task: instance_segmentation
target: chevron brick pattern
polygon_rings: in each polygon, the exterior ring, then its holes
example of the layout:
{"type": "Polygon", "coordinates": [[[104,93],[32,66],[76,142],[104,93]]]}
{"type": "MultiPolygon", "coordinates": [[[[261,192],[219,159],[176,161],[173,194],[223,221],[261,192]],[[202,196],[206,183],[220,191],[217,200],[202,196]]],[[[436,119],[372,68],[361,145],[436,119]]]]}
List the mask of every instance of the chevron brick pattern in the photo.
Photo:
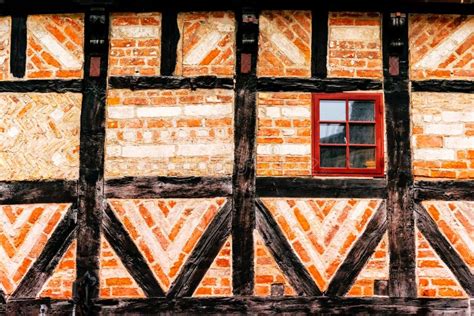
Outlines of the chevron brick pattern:
{"type": "Polygon", "coordinates": [[[10,56],[10,42],[11,22],[11,18],[7,17],[0,17],[0,80],[7,80],[10,76],[9,72],[10,56]]]}
{"type": "Polygon", "coordinates": [[[222,76],[231,76],[234,74],[235,62],[235,18],[233,12],[187,12],[178,14],[178,26],[180,30],[181,37],[178,44],[177,57],[177,65],[175,74],[186,76],[211,75],[222,76]]]}
{"type": "Polygon", "coordinates": [[[31,79],[38,78],[78,78],[82,77],[82,72],[84,57],[83,47],[84,19],[83,15],[34,15],[28,17],[27,24],[27,53],[26,76],[31,79]]]}
{"type": "Polygon", "coordinates": [[[81,94],[66,93],[62,94],[46,93],[0,93],[0,180],[66,179],[76,179],[78,175],[80,114],[81,94]]]}
{"type": "Polygon", "coordinates": [[[418,297],[467,297],[467,295],[453,274],[435,252],[423,235],[417,229],[417,268],[416,270],[418,286],[418,297]]]}
{"type": "Polygon", "coordinates": [[[107,102],[107,120],[105,172],[107,177],[164,175],[162,176],[196,176],[227,175],[232,174],[233,162],[233,130],[233,104],[234,92],[230,90],[183,90],[144,90],[140,91],[118,90],[110,90],[107,102]]]}
{"type": "Polygon", "coordinates": [[[100,277],[99,297],[104,298],[124,297],[131,298],[144,298],[145,296],[142,289],[137,284],[123,265],[120,259],[107,241],[102,237],[101,243],[100,264],[99,279],[100,277]]]}
{"type": "Polygon", "coordinates": [[[436,222],[439,229],[470,268],[474,274],[474,202],[460,201],[453,202],[437,201],[427,201],[422,203],[430,215],[436,222]]]}
{"type": "Polygon", "coordinates": [[[66,204],[30,204],[26,205],[4,205],[0,206],[0,288],[7,294],[11,294],[15,289],[39,255],[59,222],[66,212],[70,205],[66,204]]]}
{"type": "Polygon", "coordinates": [[[109,70],[109,75],[126,76],[136,75],[145,76],[160,76],[161,31],[161,13],[155,12],[150,13],[116,13],[112,14],[110,20],[111,26],[110,43],[109,70]]]}
{"type": "Polygon", "coordinates": [[[350,199],[262,199],[275,219],[294,250],[320,289],[324,291],[328,284],[354,244],[364,230],[380,204],[380,200],[350,199]]]}
{"type": "Polygon", "coordinates": [[[275,260],[269,251],[264,241],[258,232],[254,230],[255,254],[254,258],[255,260],[255,296],[270,296],[271,294],[272,286],[279,286],[284,288],[284,295],[296,295],[294,290],[275,261],[275,260]]]}
{"type": "Polygon", "coordinates": [[[195,297],[218,296],[232,296],[232,240],[230,236],[219,252],[198,286],[193,295],[195,297]]]}
{"type": "Polygon", "coordinates": [[[76,240],[74,240],[65,253],[59,262],[50,278],[47,281],[40,292],[39,297],[48,297],[54,299],[72,299],[72,289],[73,283],[76,278],[76,240]]]}
{"type": "Polygon", "coordinates": [[[280,76],[291,77],[311,77],[311,11],[287,11],[263,11],[259,18],[260,33],[257,72],[258,76],[267,76],[276,77],[280,76]]]}
{"type": "Polygon", "coordinates": [[[375,251],[365,266],[359,274],[355,282],[347,294],[347,296],[353,296],[357,297],[364,296],[375,296],[374,285],[375,280],[388,281],[389,277],[389,263],[388,240],[388,235],[385,234],[375,251]]]}
{"type": "Polygon", "coordinates": [[[411,79],[442,79],[446,78],[471,80],[474,76],[474,16],[458,15],[451,15],[416,14],[410,15],[409,26],[410,58],[410,73],[411,79]]]}
{"type": "Polygon", "coordinates": [[[382,62],[381,39],[381,18],[379,13],[331,12],[329,16],[329,32],[328,39],[329,43],[328,52],[328,77],[350,77],[373,78],[382,78],[382,62]]]}
{"type": "Polygon", "coordinates": [[[111,206],[122,222],[139,249],[143,254],[163,289],[167,290],[175,278],[204,231],[225,202],[223,198],[213,199],[165,199],[143,200],[108,200],[111,206]]]}

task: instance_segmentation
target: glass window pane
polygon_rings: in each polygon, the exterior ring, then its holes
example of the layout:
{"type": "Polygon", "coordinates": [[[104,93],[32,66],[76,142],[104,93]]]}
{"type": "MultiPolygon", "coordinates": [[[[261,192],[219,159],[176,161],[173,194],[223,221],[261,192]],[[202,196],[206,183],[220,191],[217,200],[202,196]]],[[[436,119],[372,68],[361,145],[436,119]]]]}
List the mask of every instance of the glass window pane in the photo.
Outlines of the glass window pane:
{"type": "Polygon", "coordinates": [[[349,119],[352,121],[374,121],[375,119],[375,115],[374,108],[375,104],[374,101],[349,101],[349,119]]]}
{"type": "Polygon", "coordinates": [[[371,148],[351,147],[350,150],[350,167],[353,168],[369,168],[373,169],[376,167],[375,154],[375,148],[371,148]]]}
{"type": "Polygon", "coordinates": [[[349,134],[351,144],[375,144],[375,125],[371,124],[370,125],[354,124],[350,124],[349,128],[350,136],[349,134]]]}
{"type": "Polygon", "coordinates": [[[320,167],[331,168],[331,167],[342,168],[346,167],[346,147],[320,147],[320,167]]]}
{"type": "Polygon", "coordinates": [[[346,104],[344,100],[320,100],[320,121],[346,121],[346,104]]]}
{"type": "Polygon", "coordinates": [[[345,124],[320,124],[320,143],[333,144],[345,144],[346,142],[346,131],[345,124]]]}

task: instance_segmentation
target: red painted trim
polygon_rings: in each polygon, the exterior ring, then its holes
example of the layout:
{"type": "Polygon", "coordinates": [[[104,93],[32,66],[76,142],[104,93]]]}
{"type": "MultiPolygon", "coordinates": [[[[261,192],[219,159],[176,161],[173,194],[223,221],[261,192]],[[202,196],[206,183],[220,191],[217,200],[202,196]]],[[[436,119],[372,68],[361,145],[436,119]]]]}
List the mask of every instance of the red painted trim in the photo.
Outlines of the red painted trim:
{"type": "Polygon", "coordinates": [[[312,172],[314,176],[365,176],[378,177],[384,175],[384,128],[383,113],[382,94],[358,93],[313,93],[312,98],[312,172]],[[346,130],[346,144],[342,145],[346,147],[346,168],[324,168],[320,167],[320,147],[324,147],[343,146],[334,144],[320,144],[320,123],[341,123],[345,124],[346,130]],[[376,165],[374,169],[363,168],[350,168],[349,161],[349,147],[375,147],[375,155],[376,165]],[[320,114],[319,108],[320,100],[344,100],[346,103],[346,121],[320,121],[320,114]],[[375,105],[375,121],[349,121],[349,100],[367,100],[374,101],[375,105]],[[362,124],[371,124],[375,123],[375,145],[365,144],[358,144],[354,145],[349,143],[349,123],[362,124]]]}

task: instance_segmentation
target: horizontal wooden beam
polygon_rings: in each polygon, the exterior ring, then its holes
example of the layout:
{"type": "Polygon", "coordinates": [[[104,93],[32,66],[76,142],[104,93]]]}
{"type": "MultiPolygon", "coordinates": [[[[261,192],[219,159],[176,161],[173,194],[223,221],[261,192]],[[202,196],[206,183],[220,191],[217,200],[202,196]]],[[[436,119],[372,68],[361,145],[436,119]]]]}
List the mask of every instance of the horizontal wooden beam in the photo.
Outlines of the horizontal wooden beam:
{"type": "Polygon", "coordinates": [[[474,180],[466,181],[415,181],[413,189],[413,195],[415,200],[443,200],[447,201],[464,200],[470,201],[474,200],[474,180]]]}
{"type": "Polygon", "coordinates": [[[421,81],[411,81],[411,88],[412,92],[453,92],[470,93],[474,93],[474,82],[467,80],[425,80],[421,81]]]}
{"type": "Polygon", "coordinates": [[[35,80],[13,81],[0,81],[0,92],[7,92],[16,93],[27,92],[50,93],[59,93],[72,92],[81,93],[83,85],[82,80],[78,79],[68,80],[60,80],[52,79],[50,80],[35,80]]]}
{"type": "Polygon", "coordinates": [[[233,89],[234,85],[232,78],[221,78],[214,76],[184,77],[161,76],[147,77],[138,77],[129,76],[125,77],[109,77],[109,88],[116,89],[144,90],[147,89],[233,89]]]}
{"type": "Polygon", "coordinates": [[[51,181],[0,181],[0,204],[21,204],[44,203],[68,203],[75,202],[77,198],[77,181],[73,180],[55,180],[51,181]]]}
{"type": "Polygon", "coordinates": [[[232,195],[232,181],[230,177],[159,177],[129,177],[106,180],[105,187],[105,194],[107,198],[122,199],[171,198],[194,198],[217,197],[224,197],[232,195]]]}
{"type": "Polygon", "coordinates": [[[293,92],[291,91],[306,92],[335,92],[354,91],[358,90],[365,91],[382,90],[382,81],[370,79],[344,78],[328,78],[324,79],[316,78],[280,78],[260,77],[258,80],[258,91],[266,91],[271,92],[286,91],[293,92]]]}
{"type": "Polygon", "coordinates": [[[259,177],[257,180],[257,195],[260,197],[291,197],[326,198],[385,198],[387,194],[386,187],[387,183],[385,179],[332,179],[289,177],[259,177]]]}

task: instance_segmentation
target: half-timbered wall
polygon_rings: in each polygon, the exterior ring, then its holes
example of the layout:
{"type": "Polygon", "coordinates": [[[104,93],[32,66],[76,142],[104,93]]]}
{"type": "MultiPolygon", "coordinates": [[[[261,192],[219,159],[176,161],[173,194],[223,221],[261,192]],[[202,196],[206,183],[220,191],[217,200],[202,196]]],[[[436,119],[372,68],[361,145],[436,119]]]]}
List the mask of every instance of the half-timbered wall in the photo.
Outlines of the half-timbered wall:
{"type": "Polygon", "coordinates": [[[139,12],[100,5],[96,8],[75,8],[71,13],[4,15],[0,19],[0,306],[10,311],[47,309],[82,312],[128,312],[189,311],[201,306],[211,312],[268,311],[267,301],[284,310],[290,305],[304,312],[331,311],[338,306],[365,306],[376,311],[415,312],[420,306],[439,311],[452,310],[467,314],[474,291],[474,177],[474,15],[470,12],[431,13],[427,12],[391,14],[401,10],[345,10],[322,8],[277,9],[253,6],[203,9],[145,8],[139,12]],[[312,92],[336,92],[381,93],[384,97],[385,176],[381,177],[312,177],[312,92]]]}

